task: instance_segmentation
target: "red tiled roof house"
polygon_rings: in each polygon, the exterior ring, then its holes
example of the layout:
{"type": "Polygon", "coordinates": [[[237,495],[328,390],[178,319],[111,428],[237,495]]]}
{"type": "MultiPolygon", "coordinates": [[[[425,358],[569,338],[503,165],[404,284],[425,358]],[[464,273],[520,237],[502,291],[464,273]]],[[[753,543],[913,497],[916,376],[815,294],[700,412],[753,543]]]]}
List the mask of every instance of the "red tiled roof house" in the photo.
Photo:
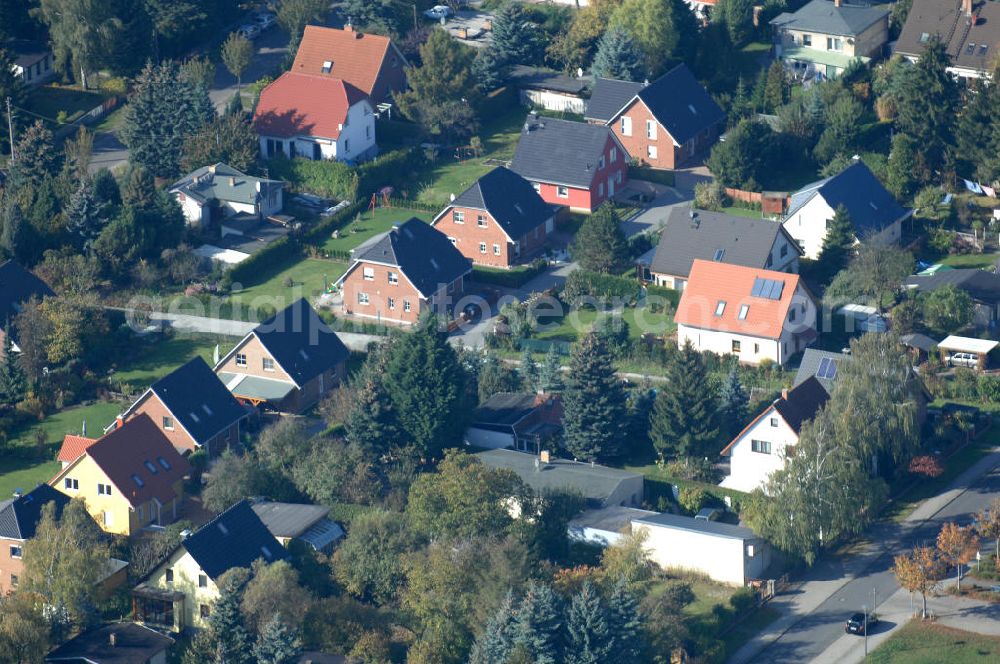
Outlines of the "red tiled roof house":
{"type": "Polygon", "coordinates": [[[404,67],[408,64],[400,51],[388,37],[363,33],[348,25],[341,29],[307,25],[290,71],[296,73],[316,75],[340,79],[366,94],[375,106],[388,101],[393,92],[404,91],[407,87],[404,67]]]}
{"type": "Polygon", "coordinates": [[[622,189],[627,179],[627,153],[609,127],[537,116],[533,114],[528,116],[520,137],[510,169],[529,181],[545,202],[566,207],[576,211],[591,212],[622,189]]]}
{"type": "Polygon", "coordinates": [[[375,237],[353,251],[354,262],[337,283],[342,290],[344,314],[403,324],[415,324],[423,312],[429,310],[439,315],[453,316],[455,303],[463,294],[465,276],[471,272],[471,264],[448,239],[445,235],[419,219],[413,218],[384,234],[375,237]]]}
{"type": "Polygon", "coordinates": [[[698,351],[709,351],[722,355],[733,354],[743,363],[757,365],[767,359],[783,366],[791,356],[802,350],[816,339],[817,311],[816,303],[798,275],[697,259],[693,263],[688,280],[675,314],[679,347],[690,341],[698,351]]]}
{"type": "Polygon", "coordinates": [[[317,74],[286,72],[262,91],[254,116],[253,125],[260,139],[260,148],[263,158],[272,158],[280,155],[318,160],[322,159],[343,161],[352,163],[372,159],[377,153],[373,108],[365,93],[341,79],[317,74]]]}
{"type": "Polygon", "coordinates": [[[545,202],[526,179],[503,167],[498,167],[483,176],[454,200],[433,219],[432,225],[446,236],[464,256],[479,265],[502,268],[509,268],[524,258],[537,253],[544,247],[547,238],[554,229],[554,208],[545,202]]]}

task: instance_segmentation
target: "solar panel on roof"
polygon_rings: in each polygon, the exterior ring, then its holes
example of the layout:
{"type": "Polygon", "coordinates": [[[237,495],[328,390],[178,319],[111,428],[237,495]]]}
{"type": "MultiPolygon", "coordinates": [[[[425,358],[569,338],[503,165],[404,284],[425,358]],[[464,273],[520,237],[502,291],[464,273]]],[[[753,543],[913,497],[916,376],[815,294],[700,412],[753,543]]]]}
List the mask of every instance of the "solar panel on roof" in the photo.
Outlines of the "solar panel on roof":
{"type": "Polygon", "coordinates": [[[780,300],[783,292],[784,282],[777,280],[773,280],[770,293],[769,298],[775,300],[780,300]]]}
{"type": "Polygon", "coordinates": [[[764,286],[767,280],[758,277],[755,279],[751,293],[751,295],[756,297],[760,297],[764,286]]]}
{"type": "Polygon", "coordinates": [[[835,361],[830,358],[822,358],[815,374],[817,378],[832,380],[835,379],[837,372],[837,366],[835,361]]]}

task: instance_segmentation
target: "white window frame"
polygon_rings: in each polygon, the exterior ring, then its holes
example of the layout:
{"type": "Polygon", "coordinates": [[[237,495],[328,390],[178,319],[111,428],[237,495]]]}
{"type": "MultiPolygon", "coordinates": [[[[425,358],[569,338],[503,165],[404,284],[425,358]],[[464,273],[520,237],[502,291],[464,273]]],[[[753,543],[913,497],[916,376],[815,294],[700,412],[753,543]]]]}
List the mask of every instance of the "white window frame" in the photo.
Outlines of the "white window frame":
{"type": "Polygon", "coordinates": [[[387,277],[389,284],[397,285],[399,281],[397,273],[393,272],[394,271],[389,271],[387,277]]]}
{"type": "Polygon", "coordinates": [[[484,242],[480,242],[479,245],[479,251],[482,255],[487,253],[487,244],[484,242]]]}
{"type": "Polygon", "coordinates": [[[363,280],[368,281],[373,281],[375,278],[375,272],[373,267],[363,267],[363,280]]]}
{"type": "Polygon", "coordinates": [[[388,297],[387,300],[387,305],[388,309],[393,310],[395,309],[395,299],[392,297],[388,297]]]}
{"type": "Polygon", "coordinates": [[[487,228],[487,221],[486,216],[482,214],[477,214],[477,227],[483,228],[487,228]]]}
{"type": "Polygon", "coordinates": [[[464,211],[454,210],[452,216],[454,223],[459,224],[464,224],[464,211]]]}
{"type": "Polygon", "coordinates": [[[358,292],[358,298],[357,296],[358,305],[365,306],[370,305],[370,299],[368,294],[364,292],[358,292]]]}
{"type": "Polygon", "coordinates": [[[622,116],[620,123],[620,130],[624,136],[632,136],[632,127],[631,118],[628,116],[622,116]]]}
{"type": "Polygon", "coordinates": [[[610,162],[614,164],[617,160],[618,153],[617,152],[617,148],[616,146],[612,146],[610,150],[610,162]]]}
{"type": "Polygon", "coordinates": [[[501,248],[500,244],[494,243],[493,246],[493,253],[496,257],[501,255],[501,248]]]}
{"type": "Polygon", "coordinates": [[[557,185],[556,189],[556,193],[557,197],[562,198],[569,198],[569,190],[567,186],[557,185]]]}
{"type": "Polygon", "coordinates": [[[656,121],[652,120],[646,120],[646,136],[648,140],[657,140],[657,125],[656,121]]]}
{"type": "Polygon", "coordinates": [[[247,367],[248,365],[247,361],[247,357],[245,353],[235,353],[235,365],[238,367],[247,367]]]}
{"type": "Polygon", "coordinates": [[[409,300],[404,298],[403,303],[403,308],[404,312],[410,312],[411,310],[411,304],[409,300]]]}
{"type": "Polygon", "coordinates": [[[264,357],[262,360],[262,371],[273,372],[275,371],[275,363],[273,358],[268,357],[264,357]]]}
{"type": "Polygon", "coordinates": [[[658,159],[658,149],[656,145],[647,145],[647,159],[658,159]]]}
{"type": "Polygon", "coordinates": [[[169,431],[173,431],[175,427],[174,426],[174,421],[172,417],[168,416],[163,416],[161,424],[163,429],[169,431]]]}

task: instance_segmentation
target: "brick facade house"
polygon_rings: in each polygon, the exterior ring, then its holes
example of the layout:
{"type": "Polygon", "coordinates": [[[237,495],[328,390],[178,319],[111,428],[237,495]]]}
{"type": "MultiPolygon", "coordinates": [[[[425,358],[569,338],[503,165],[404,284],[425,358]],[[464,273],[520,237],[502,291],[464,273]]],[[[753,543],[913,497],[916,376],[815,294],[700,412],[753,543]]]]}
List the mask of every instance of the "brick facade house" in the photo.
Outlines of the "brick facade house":
{"type": "Polygon", "coordinates": [[[55,515],[57,519],[70,500],[67,496],[46,484],[41,484],[27,494],[0,502],[0,594],[6,594],[17,589],[23,572],[23,556],[25,543],[33,537],[41,518],[42,508],[50,502],[55,503],[55,515]]]}
{"type": "Polygon", "coordinates": [[[619,109],[607,122],[630,156],[642,165],[660,169],[674,169],[706,151],[715,143],[724,124],[725,114],[684,64],[680,64],[657,80],[642,88],[619,109]]]}
{"type": "Polygon", "coordinates": [[[354,250],[354,263],[337,282],[343,297],[343,313],[392,323],[415,324],[424,311],[430,310],[439,315],[454,317],[454,303],[464,294],[464,279],[471,271],[471,264],[443,234],[423,221],[413,218],[354,250]]]}
{"type": "Polygon", "coordinates": [[[612,131],[606,126],[539,117],[531,113],[524,125],[510,169],[530,182],[545,202],[569,208],[575,211],[592,212],[622,189],[627,181],[627,156],[623,147],[612,131]]]}
{"type": "Polygon", "coordinates": [[[299,299],[271,318],[263,322],[248,334],[216,364],[214,371],[221,381],[238,400],[256,406],[266,403],[271,407],[282,412],[300,413],[314,405],[329,391],[340,385],[346,376],[346,362],[349,352],[334,331],[327,326],[305,299],[299,299]]]}
{"type": "Polygon", "coordinates": [[[140,415],[147,415],[182,455],[203,448],[211,456],[218,456],[226,447],[239,441],[240,424],[249,412],[236,400],[203,359],[197,357],[156,382],[109,427],[109,431],[140,415]]]}
{"type": "Polygon", "coordinates": [[[476,264],[499,268],[507,268],[540,252],[554,227],[554,208],[544,201],[528,181],[504,167],[498,167],[478,180],[433,219],[432,226],[446,235],[464,256],[476,264]]]}

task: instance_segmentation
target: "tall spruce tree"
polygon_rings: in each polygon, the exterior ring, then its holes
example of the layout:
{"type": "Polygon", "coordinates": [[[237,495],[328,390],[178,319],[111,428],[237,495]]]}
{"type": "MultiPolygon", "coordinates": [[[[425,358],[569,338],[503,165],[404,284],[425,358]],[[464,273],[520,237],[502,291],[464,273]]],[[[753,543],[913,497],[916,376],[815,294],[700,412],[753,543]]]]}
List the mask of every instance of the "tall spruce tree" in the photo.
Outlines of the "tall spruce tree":
{"type": "Polygon", "coordinates": [[[549,347],[539,371],[538,388],[545,392],[560,392],[564,389],[565,385],[562,372],[562,359],[554,343],[549,347]]]}
{"type": "Polygon", "coordinates": [[[222,579],[219,598],[215,601],[208,619],[208,624],[213,638],[214,664],[250,664],[252,660],[252,641],[249,633],[245,626],[240,607],[243,592],[248,575],[248,571],[237,568],[222,579]]]}
{"type": "Polygon", "coordinates": [[[621,221],[614,203],[606,202],[595,212],[586,218],[577,234],[572,247],[573,257],[583,269],[607,274],[623,263],[627,256],[627,242],[620,226],[621,221]]]}
{"type": "Polygon", "coordinates": [[[464,427],[466,409],[465,389],[466,377],[454,349],[448,342],[445,334],[438,327],[438,320],[430,315],[422,319],[413,333],[403,336],[392,346],[386,368],[386,385],[391,386],[390,397],[400,428],[408,441],[424,459],[439,457],[442,450],[458,443],[464,427]]]}
{"type": "MultiPolygon", "coordinates": [[[[26,94],[25,86],[21,78],[14,73],[14,63],[12,54],[8,51],[0,48],[0,101],[4,101],[9,98],[13,106],[23,107],[26,94]]],[[[0,153],[7,155],[10,151],[10,136],[7,122],[0,122],[0,153]]],[[[0,12],[0,23],[9,20],[7,16],[0,12]]],[[[17,116],[12,116],[11,121],[15,120],[17,116]]],[[[4,39],[0,38],[0,43],[4,43],[4,39]]]]}
{"type": "Polygon", "coordinates": [[[627,583],[623,580],[619,580],[614,586],[607,601],[609,630],[614,640],[608,659],[608,664],[631,664],[639,660],[640,655],[644,648],[642,636],[642,620],[640,616],[639,603],[636,597],[628,588],[627,583]]]}
{"type": "Polygon", "coordinates": [[[563,395],[564,407],[564,446],[574,457],[590,461],[600,460],[618,455],[621,450],[627,419],[626,394],[612,364],[611,356],[598,334],[591,331],[574,346],[570,360],[570,379],[563,395]]]}
{"type": "MultiPolygon", "coordinates": [[[[886,187],[898,199],[905,201],[910,200],[916,192],[917,184],[917,150],[916,141],[902,133],[898,133],[893,137],[887,166],[886,181],[886,187]]],[[[977,164],[977,173],[981,175],[985,181],[990,181],[999,171],[993,166],[1000,165],[1000,151],[993,156],[977,164]]]]}
{"type": "Polygon", "coordinates": [[[539,388],[540,369],[529,348],[526,347],[522,352],[518,374],[521,380],[521,389],[528,392],[536,392],[539,388]]]}
{"type": "Polygon", "coordinates": [[[253,649],[255,664],[293,664],[299,661],[299,656],[301,652],[301,644],[296,632],[284,623],[279,616],[275,614],[265,625],[258,637],[253,649]]]}
{"type": "Polygon", "coordinates": [[[739,432],[746,422],[747,416],[748,397],[740,380],[737,367],[733,366],[722,383],[719,391],[720,413],[727,437],[734,435],[739,432]]]}
{"type": "Polygon", "coordinates": [[[345,434],[348,441],[358,445],[368,453],[377,456],[386,453],[399,437],[399,428],[389,395],[380,377],[373,375],[369,375],[364,378],[359,387],[355,403],[344,421],[345,434]]]}
{"type": "Polygon", "coordinates": [[[507,2],[496,12],[492,21],[491,40],[490,48],[494,50],[495,56],[503,65],[534,64],[540,52],[540,39],[538,27],[528,19],[524,8],[520,3],[507,2]]]}
{"type": "Polygon", "coordinates": [[[500,393],[517,391],[520,382],[516,373],[502,362],[495,354],[489,353],[480,369],[478,379],[478,399],[481,404],[494,395],[500,393]]]}
{"type": "Polygon", "coordinates": [[[478,86],[483,92],[490,92],[501,87],[506,80],[509,72],[509,66],[501,59],[496,50],[491,44],[479,50],[471,66],[471,70],[478,86]]]}
{"type": "Polygon", "coordinates": [[[20,206],[10,197],[0,197],[0,247],[7,256],[12,258],[23,264],[28,262],[30,248],[30,226],[24,218],[20,206]]]}
{"type": "Polygon", "coordinates": [[[27,385],[24,373],[17,361],[18,354],[13,351],[13,341],[8,341],[7,346],[3,351],[2,362],[0,362],[0,403],[11,405],[15,404],[23,399],[27,385]]]}
{"type": "Polygon", "coordinates": [[[72,236],[77,248],[87,252],[91,250],[93,244],[100,235],[107,221],[102,215],[102,207],[93,192],[92,185],[88,180],[83,180],[68,202],[65,211],[67,232],[72,236]]]}
{"type": "Polygon", "coordinates": [[[563,628],[563,612],[562,603],[550,586],[541,583],[533,582],[528,585],[517,612],[514,630],[515,634],[514,641],[516,648],[521,648],[534,664],[560,664],[564,649],[563,628]]]}
{"type": "Polygon", "coordinates": [[[717,402],[708,379],[704,359],[688,340],[683,347],[669,358],[666,372],[667,382],[658,394],[651,414],[650,435],[654,447],[661,457],[674,456],[689,458],[714,454],[719,431],[717,421],[717,402]]]}
{"type": "Polygon", "coordinates": [[[566,656],[564,661],[568,664],[605,664],[613,651],[615,635],[611,632],[606,608],[599,593],[589,580],[584,582],[579,593],[573,597],[566,616],[567,633],[566,656]]]}
{"type": "MultiPolygon", "coordinates": [[[[54,147],[53,134],[38,120],[18,136],[16,143],[15,156],[9,167],[9,180],[12,190],[21,190],[29,194],[43,182],[59,172],[59,153],[54,147]]],[[[31,203],[30,196],[21,203],[31,203]]]]}
{"type": "Polygon", "coordinates": [[[511,656],[515,646],[516,630],[517,605],[512,592],[508,591],[496,612],[490,618],[487,622],[483,632],[476,641],[470,653],[469,664],[506,664],[511,656]]]}
{"type": "Polygon", "coordinates": [[[833,217],[828,224],[821,251],[818,259],[824,275],[829,280],[846,266],[852,253],[855,240],[854,228],[848,212],[845,206],[841,204],[836,209],[833,217]]]}
{"type": "Polygon", "coordinates": [[[936,36],[932,36],[915,66],[907,85],[903,86],[898,95],[896,123],[900,130],[916,141],[915,145],[920,166],[918,170],[926,169],[925,177],[930,177],[934,171],[944,169],[952,158],[955,126],[960,102],[959,85],[947,70],[951,63],[944,46],[936,36]]]}
{"type": "Polygon", "coordinates": [[[645,64],[643,54],[629,33],[620,26],[609,27],[599,41],[592,68],[594,75],[598,77],[630,81],[641,81],[645,73],[645,64]]]}

